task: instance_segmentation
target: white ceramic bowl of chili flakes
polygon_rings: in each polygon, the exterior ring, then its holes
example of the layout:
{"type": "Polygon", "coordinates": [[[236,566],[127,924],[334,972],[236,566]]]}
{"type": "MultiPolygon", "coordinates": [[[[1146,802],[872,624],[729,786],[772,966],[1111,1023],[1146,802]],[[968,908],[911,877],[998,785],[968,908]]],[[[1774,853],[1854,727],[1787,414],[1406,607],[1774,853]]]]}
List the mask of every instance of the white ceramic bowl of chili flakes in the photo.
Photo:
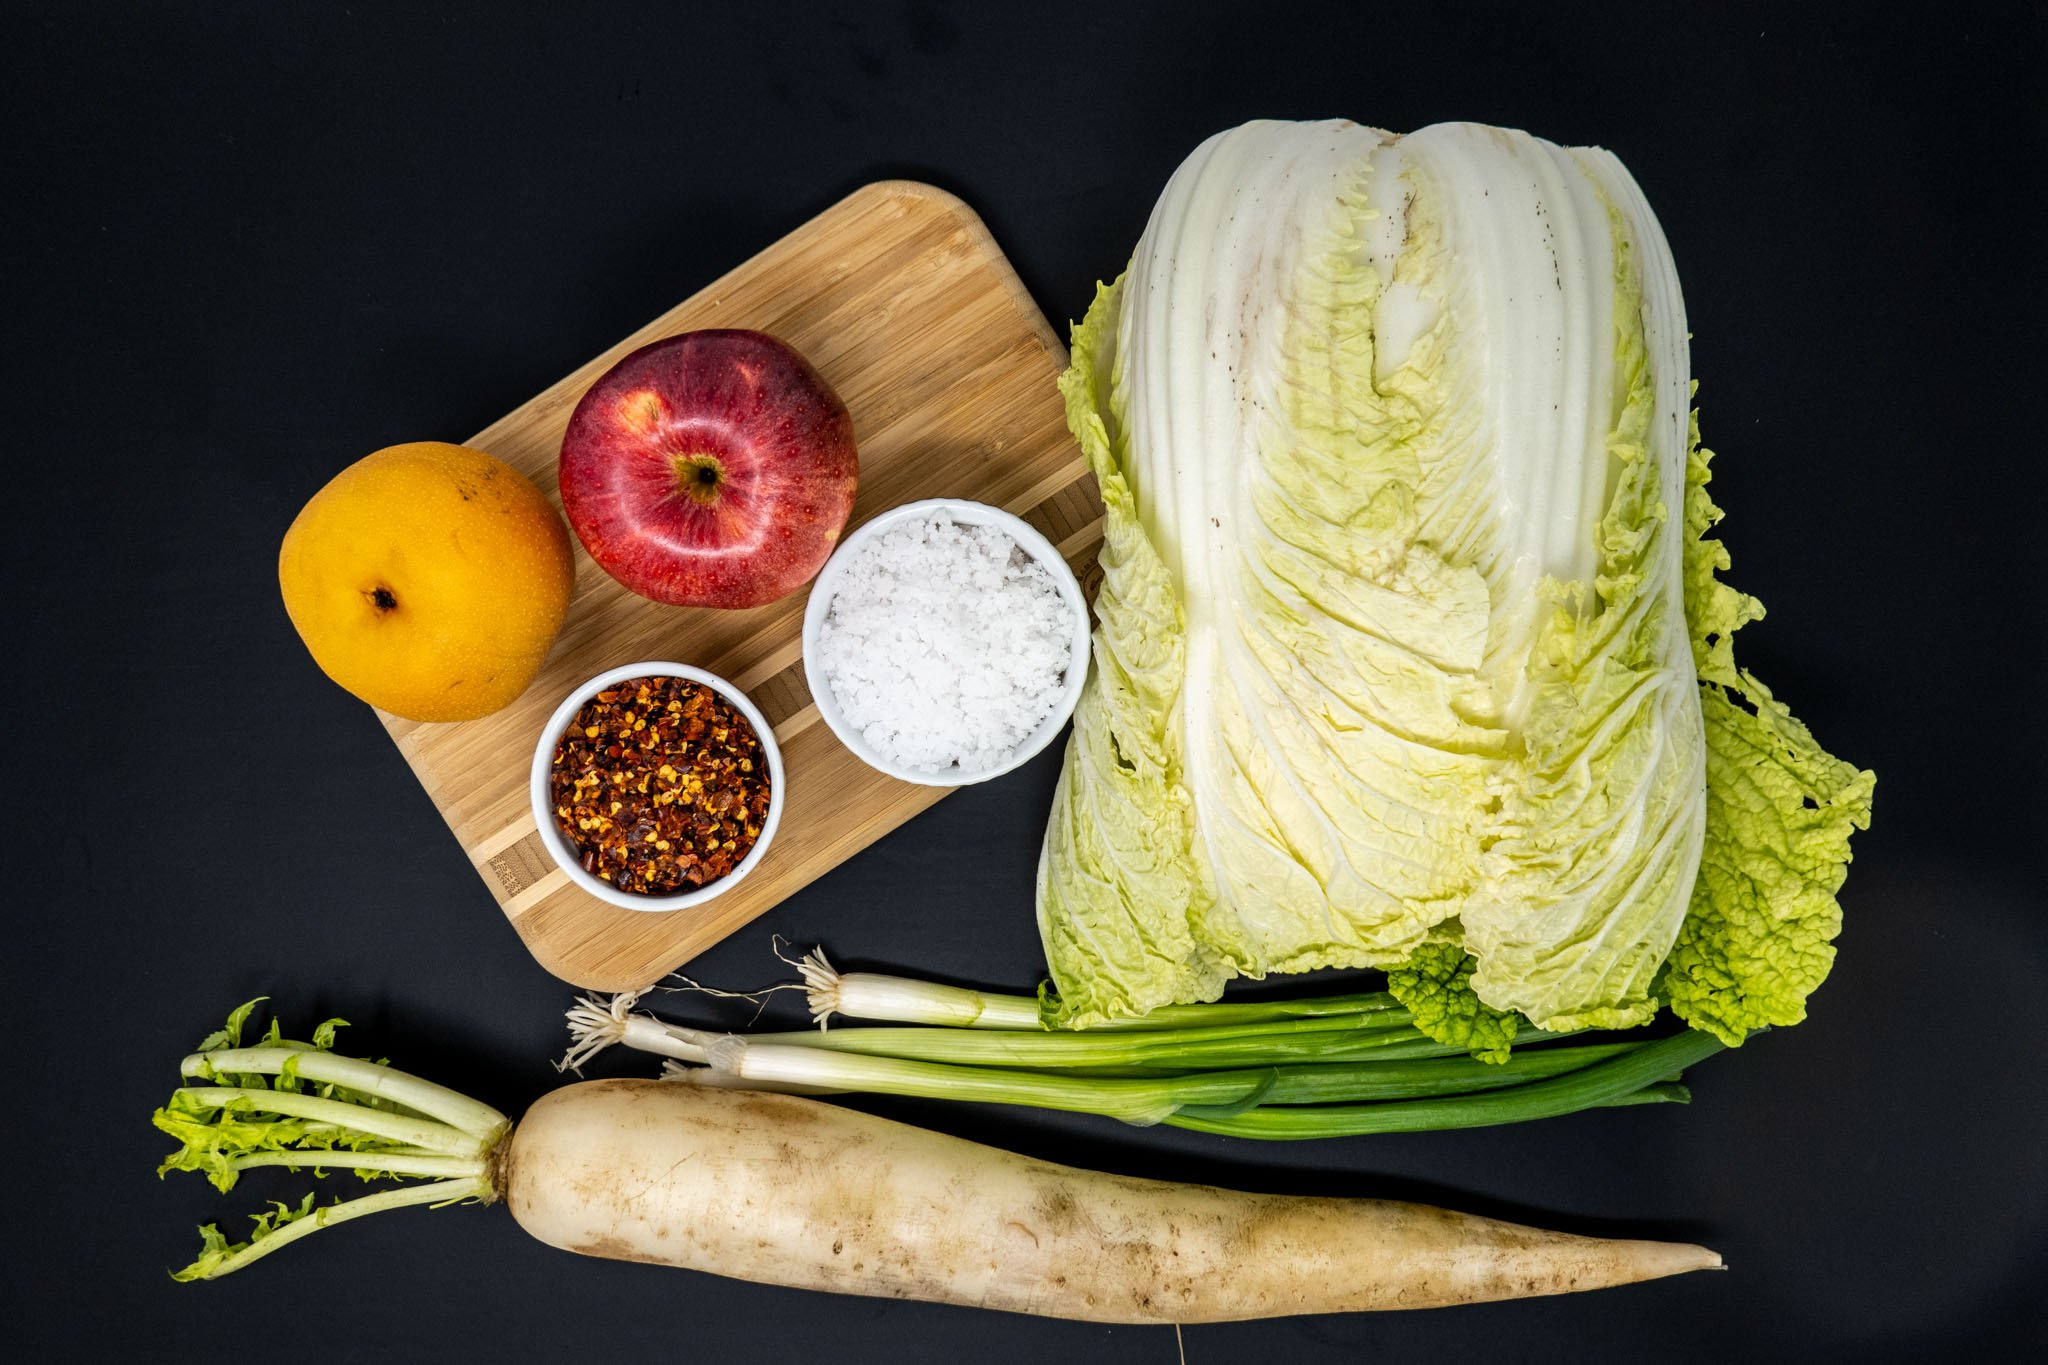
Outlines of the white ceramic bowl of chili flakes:
{"type": "Polygon", "coordinates": [[[709,901],[741,882],[764,858],[778,826],[784,804],[785,782],[782,759],[770,724],[748,697],[725,679],[695,667],[671,661],[648,661],[619,666],[600,673],[566,696],[543,728],[534,753],[530,784],[532,807],[543,845],[574,885],[608,904],[635,911],[663,912],[690,908],[709,901]],[[634,680],[672,677],[702,686],[733,707],[751,727],[760,748],[770,788],[769,806],[754,842],[730,872],[689,890],[663,894],[630,891],[585,868],[582,851],[558,823],[551,785],[555,754],[569,726],[599,693],[634,680]]]}

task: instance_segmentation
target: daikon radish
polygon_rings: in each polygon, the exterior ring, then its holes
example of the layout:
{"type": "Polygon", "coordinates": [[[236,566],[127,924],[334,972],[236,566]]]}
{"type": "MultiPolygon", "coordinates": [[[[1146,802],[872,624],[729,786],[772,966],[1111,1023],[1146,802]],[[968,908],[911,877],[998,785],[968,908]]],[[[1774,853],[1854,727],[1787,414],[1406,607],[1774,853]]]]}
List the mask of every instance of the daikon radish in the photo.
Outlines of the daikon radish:
{"type": "Polygon", "coordinates": [[[511,1134],[498,1169],[504,1200],[523,1228],[546,1243],[586,1254],[675,1265],[743,1279],[844,1293],[954,1303],[1103,1323],[1198,1323],[1289,1315],[1440,1306],[1592,1289],[1721,1266],[1718,1255],[1700,1246],[1569,1236],[1409,1203],[1255,1194],[1084,1171],[1010,1153],[801,1097],[640,1081],[591,1081],[544,1096],[511,1134]]]}

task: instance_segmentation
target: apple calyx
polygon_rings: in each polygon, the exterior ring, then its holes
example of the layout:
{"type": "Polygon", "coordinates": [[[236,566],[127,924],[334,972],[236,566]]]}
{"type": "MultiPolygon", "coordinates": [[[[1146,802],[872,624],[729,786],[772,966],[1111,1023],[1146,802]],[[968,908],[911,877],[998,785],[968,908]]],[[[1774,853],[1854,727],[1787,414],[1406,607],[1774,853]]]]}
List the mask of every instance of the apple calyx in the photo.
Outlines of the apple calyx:
{"type": "Polygon", "coordinates": [[[672,460],[678,492],[701,506],[709,506],[717,501],[720,492],[727,480],[724,465],[716,456],[708,453],[677,455],[672,460]]]}
{"type": "Polygon", "coordinates": [[[397,600],[395,594],[386,586],[380,584],[364,594],[374,608],[380,613],[389,613],[397,608],[397,600]]]}

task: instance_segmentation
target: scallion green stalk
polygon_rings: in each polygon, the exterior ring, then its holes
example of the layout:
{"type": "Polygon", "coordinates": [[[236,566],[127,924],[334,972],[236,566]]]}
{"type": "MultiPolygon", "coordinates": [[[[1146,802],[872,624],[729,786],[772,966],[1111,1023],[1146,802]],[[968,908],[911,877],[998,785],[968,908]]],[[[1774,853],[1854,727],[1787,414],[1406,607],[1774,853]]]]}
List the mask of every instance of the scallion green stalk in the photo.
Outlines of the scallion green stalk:
{"type": "Polygon", "coordinates": [[[1301,1105],[1394,1100],[1493,1091],[1565,1074],[1624,1054],[1645,1044],[1632,1042],[1537,1048],[1516,1052],[1502,1064],[1483,1063],[1466,1056],[1447,1056],[1431,1059],[1309,1064],[1274,1068],[1275,1084],[1261,1099],[1261,1105],[1301,1105]]]}
{"type": "Polygon", "coordinates": [[[1564,1115],[1584,1109],[1633,1102],[1682,1101],[1690,1096],[1668,1079],[1693,1064],[1722,1050],[1724,1045],[1706,1033],[1691,1031],[1631,1048],[1627,1053],[1554,1078],[1471,1096],[1418,1098],[1371,1104],[1263,1106],[1243,1112],[1208,1115],[1183,1109],[1162,1120],[1174,1126],[1223,1135],[1267,1139],[1292,1139],[1443,1130],[1508,1124],[1564,1115]]]}
{"type": "Polygon", "coordinates": [[[1140,1125],[1162,1122],[1248,1136],[1309,1136],[1513,1122],[1607,1104],[1683,1068],[1688,1055],[1690,1034],[1662,1043],[1605,1044],[1525,1052],[1496,1067],[1461,1057],[1387,1064],[1258,1067],[1151,1078],[1120,1078],[970,1066],[814,1048],[728,1034],[709,1049],[709,1068],[667,1067],[665,1077],[718,1085],[738,1084],[1006,1104],[1097,1114],[1140,1125]],[[1228,1126],[1249,1115],[1320,1115],[1321,1132],[1309,1118],[1262,1119],[1234,1128],[1228,1126]],[[1625,1070],[1615,1065],[1642,1053],[1650,1059],[1625,1070]]]}

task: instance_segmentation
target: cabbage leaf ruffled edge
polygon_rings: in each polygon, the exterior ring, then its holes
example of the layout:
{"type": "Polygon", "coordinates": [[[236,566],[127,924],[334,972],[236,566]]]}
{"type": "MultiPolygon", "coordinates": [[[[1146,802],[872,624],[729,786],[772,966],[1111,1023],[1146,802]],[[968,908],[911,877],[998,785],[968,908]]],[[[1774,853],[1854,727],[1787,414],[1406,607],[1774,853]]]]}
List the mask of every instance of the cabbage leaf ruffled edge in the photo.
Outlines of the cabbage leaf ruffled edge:
{"type": "Polygon", "coordinates": [[[1701,682],[1707,741],[1707,825],[1702,861],[1686,918],[1659,978],[1658,991],[1679,1017],[1735,1047],[1751,1029],[1796,1024],[1806,1017],[1805,1001],[1831,970],[1842,919],[1837,895],[1846,876],[1852,831],[1868,828],[1876,776],[1828,754],[1761,682],[1734,662],[1731,637],[1739,627],[1764,615],[1762,604],[1716,577],[1731,565],[1728,550],[1710,534],[1723,515],[1707,491],[1713,453],[1701,446],[1696,411],[1691,426],[1685,512],[1688,621],[1701,682]]]}
{"type": "MultiPolygon", "coordinates": [[[[1701,864],[1685,919],[1653,991],[1681,1020],[1737,1047],[1751,1031],[1804,1021],[1806,1000],[1831,971],[1843,918],[1837,897],[1851,859],[1850,836],[1869,825],[1876,776],[1829,754],[1757,677],[1735,665],[1732,638],[1737,629],[1764,616],[1762,603],[1719,579],[1732,563],[1727,548],[1710,534],[1725,515],[1708,493],[1713,452],[1701,446],[1697,412],[1691,418],[1685,497],[1686,614],[1701,688],[1707,745],[1707,813],[1701,864]]],[[[1437,940],[1388,973],[1390,992],[1414,1013],[1416,1027],[1446,1045],[1465,1047],[1482,1060],[1503,1060],[1513,1019],[1481,1003],[1471,992],[1472,957],[1456,958],[1437,940]]]]}

